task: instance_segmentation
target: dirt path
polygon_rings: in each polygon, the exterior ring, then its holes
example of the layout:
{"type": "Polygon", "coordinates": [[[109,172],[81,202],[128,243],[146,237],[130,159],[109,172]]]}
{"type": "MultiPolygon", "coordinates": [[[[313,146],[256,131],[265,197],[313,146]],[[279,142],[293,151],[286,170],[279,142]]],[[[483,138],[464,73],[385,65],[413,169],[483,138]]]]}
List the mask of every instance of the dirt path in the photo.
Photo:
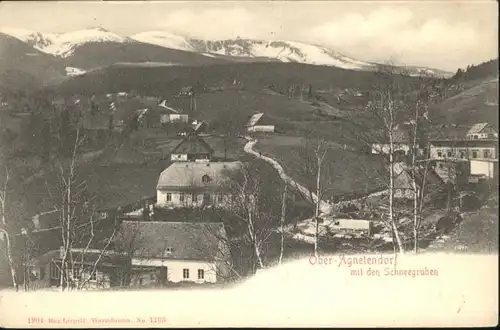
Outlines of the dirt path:
{"type": "MultiPolygon", "coordinates": [[[[282,166],[275,160],[269,157],[265,156],[260,153],[253,150],[254,145],[258,142],[256,139],[249,137],[244,137],[249,141],[245,144],[244,149],[245,152],[263,160],[269,163],[276,169],[283,181],[296,188],[305,196],[310,196],[309,190],[304,186],[299,183],[286,174],[282,166]]],[[[324,201],[320,201],[320,214],[327,214],[331,213],[332,209],[332,205],[324,201]]],[[[317,196],[313,192],[312,197],[315,204],[317,200],[317,196]]]]}

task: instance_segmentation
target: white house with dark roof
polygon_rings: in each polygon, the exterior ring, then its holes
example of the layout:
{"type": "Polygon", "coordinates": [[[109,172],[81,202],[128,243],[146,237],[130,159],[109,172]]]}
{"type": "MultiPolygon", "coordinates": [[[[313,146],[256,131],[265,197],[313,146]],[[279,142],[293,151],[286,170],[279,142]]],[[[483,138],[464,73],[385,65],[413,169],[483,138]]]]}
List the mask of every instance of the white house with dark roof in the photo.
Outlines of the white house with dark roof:
{"type": "Polygon", "coordinates": [[[252,115],[249,120],[246,126],[248,132],[275,132],[275,126],[269,123],[268,122],[265,117],[263,113],[257,113],[253,115],[252,115]]]}
{"type": "Polygon", "coordinates": [[[166,100],[162,100],[158,105],[158,109],[160,113],[160,121],[162,124],[171,123],[188,123],[189,119],[189,115],[185,113],[182,113],[182,111],[171,107],[168,105],[166,100]]]}
{"type": "Polygon", "coordinates": [[[174,282],[215,283],[227,278],[229,266],[231,265],[231,256],[227,241],[227,236],[223,223],[149,221],[122,221],[115,243],[115,249],[132,251],[131,259],[132,273],[130,277],[131,285],[146,285],[152,282],[157,283],[174,282]]]}
{"type": "Polygon", "coordinates": [[[157,185],[157,206],[167,208],[194,207],[211,206],[224,207],[230,205],[233,199],[231,192],[231,174],[242,169],[243,163],[236,161],[234,162],[208,162],[204,163],[196,162],[176,162],[172,164],[161,173],[157,185]]]}
{"type": "MultiPolygon", "coordinates": [[[[407,155],[410,150],[410,138],[408,132],[399,128],[394,131],[393,136],[393,146],[394,152],[401,152],[407,155]]],[[[389,154],[390,148],[390,144],[386,135],[384,131],[374,132],[373,136],[374,140],[372,144],[372,154],[389,154]]]]}
{"type": "MultiPolygon", "coordinates": [[[[83,280],[85,289],[100,289],[121,286],[137,286],[153,284],[163,284],[184,282],[199,283],[215,283],[228,279],[232,260],[227,241],[227,235],[223,224],[219,222],[178,222],[156,221],[125,221],[120,222],[114,238],[110,227],[105,229],[101,226],[90,248],[85,242],[70,249],[76,260],[69,273],[70,284],[77,284],[83,280]],[[103,251],[104,244],[111,236],[113,238],[108,247],[103,251]]],[[[36,233],[44,244],[36,250],[40,254],[30,263],[34,277],[29,284],[31,288],[59,287],[61,277],[61,263],[63,256],[63,249],[57,235],[48,236],[52,233],[40,231],[36,233]]]]}

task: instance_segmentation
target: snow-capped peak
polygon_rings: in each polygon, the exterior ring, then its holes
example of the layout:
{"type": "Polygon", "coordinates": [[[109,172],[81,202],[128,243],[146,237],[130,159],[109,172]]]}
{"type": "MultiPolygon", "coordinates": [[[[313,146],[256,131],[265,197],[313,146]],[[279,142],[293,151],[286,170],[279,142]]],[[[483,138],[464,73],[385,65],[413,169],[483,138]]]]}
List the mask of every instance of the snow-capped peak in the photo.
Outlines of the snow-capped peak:
{"type": "Polygon", "coordinates": [[[130,40],[127,38],[111,32],[101,27],[96,27],[64,33],[44,33],[32,31],[24,29],[12,28],[7,28],[1,27],[0,32],[16,38],[29,44],[42,52],[61,57],[67,57],[74,53],[75,48],[87,43],[106,42],[116,42],[123,43],[130,40]]]}

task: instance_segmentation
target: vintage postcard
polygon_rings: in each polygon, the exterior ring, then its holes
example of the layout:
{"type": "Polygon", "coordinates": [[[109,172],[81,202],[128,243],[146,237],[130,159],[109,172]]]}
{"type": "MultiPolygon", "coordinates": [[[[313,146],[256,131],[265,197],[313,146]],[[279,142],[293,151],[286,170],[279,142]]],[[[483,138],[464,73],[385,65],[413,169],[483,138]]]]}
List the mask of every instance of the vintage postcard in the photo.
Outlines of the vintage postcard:
{"type": "Polygon", "coordinates": [[[498,322],[498,5],[496,1],[62,1],[0,2],[0,326],[8,328],[264,327],[365,327],[496,326],[498,322]]]}

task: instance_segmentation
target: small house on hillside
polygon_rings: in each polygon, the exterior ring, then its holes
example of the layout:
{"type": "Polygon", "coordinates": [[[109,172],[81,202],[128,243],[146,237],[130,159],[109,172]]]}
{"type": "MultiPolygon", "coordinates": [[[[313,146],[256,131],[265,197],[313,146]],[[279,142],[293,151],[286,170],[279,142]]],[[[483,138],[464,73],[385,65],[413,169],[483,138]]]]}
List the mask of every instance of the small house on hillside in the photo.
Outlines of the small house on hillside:
{"type": "MultiPolygon", "coordinates": [[[[406,164],[402,162],[394,163],[394,197],[398,199],[407,199],[412,200],[414,197],[414,191],[412,183],[412,172],[406,164]]],[[[424,170],[423,166],[417,170],[416,179],[416,184],[420,190],[423,186],[426,192],[430,194],[437,192],[443,185],[443,181],[439,175],[432,169],[428,169],[424,183],[424,170]]],[[[430,198],[429,194],[426,198],[430,198]]]]}
{"type": "Polygon", "coordinates": [[[207,161],[211,160],[213,155],[214,151],[202,138],[195,134],[189,134],[186,138],[181,141],[171,152],[171,160],[174,161],[190,162],[195,161],[207,161]]]}
{"type": "Polygon", "coordinates": [[[270,124],[266,119],[264,115],[264,113],[258,113],[253,115],[252,115],[248,122],[246,126],[248,132],[275,132],[275,125],[270,124]]]}
{"type": "Polygon", "coordinates": [[[182,88],[179,93],[178,96],[185,97],[189,97],[194,95],[194,88],[191,86],[186,86],[182,88]]]}
{"type": "Polygon", "coordinates": [[[185,113],[182,113],[182,111],[178,109],[173,108],[168,105],[166,100],[162,100],[158,105],[158,110],[160,113],[160,121],[162,124],[171,123],[188,123],[189,119],[189,115],[185,113]]]}
{"type": "Polygon", "coordinates": [[[472,126],[467,133],[467,136],[466,136],[468,140],[487,139],[493,139],[498,138],[498,134],[495,129],[488,124],[489,123],[483,122],[485,123],[478,123],[472,126]]]}
{"type": "Polygon", "coordinates": [[[216,162],[198,163],[194,162],[188,163],[176,162],[172,164],[162,172],[158,180],[157,189],[157,206],[171,208],[215,206],[222,207],[229,205],[233,202],[233,197],[231,187],[231,173],[238,171],[242,168],[243,164],[237,161],[235,162],[216,162]]]}
{"type": "Polygon", "coordinates": [[[200,121],[196,120],[192,122],[193,132],[196,134],[205,134],[207,130],[207,125],[204,121],[200,121]]]}
{"type": "MultiPolygon", "coordinates": [[[[393,149],[394,153],[401,153],[407,156],[411,148],[410,145],[410,138],[408,132],[404,130],[398,129],[393,132],[393,149]]],[[[384,131],[377,131],[379,132],[374,132],[373,137],[372,150],[372,154],[389,154],[390,144],[386,135],[384,131]]]]}

